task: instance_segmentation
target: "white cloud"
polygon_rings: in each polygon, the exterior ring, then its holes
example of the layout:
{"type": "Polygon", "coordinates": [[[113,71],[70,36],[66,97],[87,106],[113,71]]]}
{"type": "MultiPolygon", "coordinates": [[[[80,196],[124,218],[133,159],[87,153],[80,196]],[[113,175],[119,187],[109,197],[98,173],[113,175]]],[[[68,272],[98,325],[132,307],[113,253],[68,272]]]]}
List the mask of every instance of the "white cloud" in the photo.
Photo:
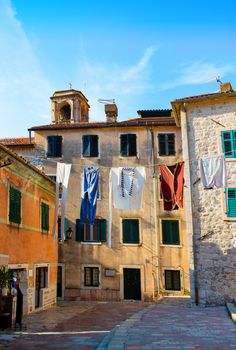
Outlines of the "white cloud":
{"type": "Polygon", "coordinates": [[[13,137],[27,135],[27,128],[36,124],[45,123],[45,118],[48,118],[47,122],[50,121],[50,106],[49,97],[53,90],[46,78],[43,75],[40,65],[20,22],[17,19],[10,0],[0,1],[0,34],[1,38],[0,43],[0,74],[1,78],[0,87],[0,98],[1,118],[3,126],[0,130],[1,137],[13,137]]]}
{"type": "Polygon", "coordinates": [[[104,119],[103,106],[97,102],[98,98],[107,99],[115,99],[118,104],[119,111],[121,111],[120,120],[131,117],[127,115],[132,99],[137,97],[137,95],[143,94],[152,88],[149,81],[150,75],[150,62],[157,49],[157,47],[152,46],[147,48],[142,56],[137,63],[129,67],[120,66],[116,63],[110,64],[112,63],[99,63],[87,60],[79,63],[78,81],[82,81],[86,82],[86,87],[84,93],[88,97],[91,108],[90,109],[90,121],[95,120],[104,119]]]}
{"type": "Polygon", "coordinates": [[[163,90],[185,85],[195,85],[208,83],[216,80],[216,77],[220,76],[222,79],[227,73],[234,72],[235,68],[231,65],[228,64],[224,65],[216,65],[212,63],[203,62],[199,61],[195,62],[188,66],[184,66],[180,71],[180,74],[178,78],[170,82],[165,83],[161,87],[163,90]]]}

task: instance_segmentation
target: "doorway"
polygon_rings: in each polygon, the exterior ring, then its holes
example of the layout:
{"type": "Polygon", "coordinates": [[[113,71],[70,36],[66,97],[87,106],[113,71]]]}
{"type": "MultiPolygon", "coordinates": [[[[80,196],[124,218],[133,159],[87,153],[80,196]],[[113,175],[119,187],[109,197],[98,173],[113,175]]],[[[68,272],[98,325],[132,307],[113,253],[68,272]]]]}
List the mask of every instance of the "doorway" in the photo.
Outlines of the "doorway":
{"type": "Polygon", "coordinates": [[[38,267],[36,268],[35,287],[35,308],[38,308],[43,306],[42,303],[42,294],[41,290],[44,288],[47,288],[48,284],[48,267],[38,267]]]}
{"type": "Polygon", "coordinates": [[[141,300],[141,286],[140,269],[136,268],[124,268],[123,270],[124,284],[124,299],[133,300],[141,300]]]}

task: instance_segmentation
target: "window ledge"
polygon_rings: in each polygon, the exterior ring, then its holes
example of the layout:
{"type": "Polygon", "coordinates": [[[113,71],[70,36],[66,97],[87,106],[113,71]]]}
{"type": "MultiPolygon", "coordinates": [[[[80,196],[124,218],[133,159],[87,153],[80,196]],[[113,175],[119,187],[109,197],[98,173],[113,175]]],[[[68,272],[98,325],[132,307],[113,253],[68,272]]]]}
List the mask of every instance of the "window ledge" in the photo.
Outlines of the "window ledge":
{"type": "Polygon", "coordinates": [[[122,246],[130,246],[141,247],[142,245],[142,243],[128,243],[120,242],[122,246]]]}
{"type": "Polygon", "coordinates": [[[102,242],[90,241],[92,242],[88,241],[82,241],[84,242],[79,242],[83,245],[102,245],[102,242]]]}
{"type": "Polygon", "coordinates": [[[22,226],[21,222],[20,224],[13,222],[9,221],[9,223],[8,224],[13,227],[17,228],[21,228],[22,226]]]}
{"type": "Polygon", "coordinates": [[[81,156],[81,159],[87,160],[88,159],[95,159],[99,160],[102,158],[100,156],[96,157],[91,157],[93,156],[89,157],[91,156],[85,157],[81,156]]]}
{"type": "Polygon", "coordinates": [[[228,162],[236,162],[236,158],[232,158],[234,157],[230,158],[225,158],[225,161],[228,162]]]}
{"type": "Polygon", "coordinates": [[[161,243],[160,245],[161,247],[174,248],[183,248],[183,245],[179,244],[181,245],[167,244],[165,244],[161,243]]]}
{"type": "Polygon", "coordinates": [[[224,216],[223,221],[230,221],[235,222],[236,221],[236,217],[225,217],[224,216]]]}
{"type": "Polygon", "coordinates": [[[83,284],[82,289],[87,289],[88,290],[93,289],[91,290],[97,289],[97,290],[101,289],[101,286],[84,286],[83,284]]]}

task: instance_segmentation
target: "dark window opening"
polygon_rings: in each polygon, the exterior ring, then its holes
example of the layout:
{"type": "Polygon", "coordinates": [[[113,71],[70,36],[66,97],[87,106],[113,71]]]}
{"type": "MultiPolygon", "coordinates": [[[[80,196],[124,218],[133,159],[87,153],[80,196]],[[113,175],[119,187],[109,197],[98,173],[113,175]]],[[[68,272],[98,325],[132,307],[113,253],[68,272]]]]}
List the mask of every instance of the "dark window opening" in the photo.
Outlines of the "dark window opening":
{"type": "Polygon", "coordinates": [[[168,156],[175,155],[175,134],[171,133],[172,134],[158,134],[158,144],[159,156],[168,156]]]}
{"type": "Polygon", "coordinates": [[[180,277],[180,271],[178,270],[165,270],[165,289],[168,290],[179,291],[181,290],[180,277]]]}
{"type": "Polygon", "coordinates": [[[137,138],[136,134],[122,134],[120,137],[120,155],[125,157],[126,156],[136,156],[137,154],[137,144],[136,140],[137,138]]]}
{"type": "Polygon", "coordinates": [[[99,268],[97,267],[85,267],[84,270],[84,286],[94,287],[98,287],[99,285],[99,268]]]}

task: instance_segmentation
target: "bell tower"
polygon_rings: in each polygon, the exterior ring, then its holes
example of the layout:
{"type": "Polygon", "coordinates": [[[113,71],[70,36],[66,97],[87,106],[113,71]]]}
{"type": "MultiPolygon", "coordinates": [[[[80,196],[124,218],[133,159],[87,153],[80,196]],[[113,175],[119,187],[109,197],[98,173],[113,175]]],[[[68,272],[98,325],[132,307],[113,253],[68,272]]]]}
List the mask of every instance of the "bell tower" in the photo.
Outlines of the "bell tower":
{"type": "Polygon", "coordinates": [[[55,93],[50,97],[51,101],[51,122],[54,124],[74,123],[85,122],[89,122],[89,111],[90,105],[89,107],[88,101],[81,91],[71,89],[68,90],[60,91],[53,92],[55,93]]]}

